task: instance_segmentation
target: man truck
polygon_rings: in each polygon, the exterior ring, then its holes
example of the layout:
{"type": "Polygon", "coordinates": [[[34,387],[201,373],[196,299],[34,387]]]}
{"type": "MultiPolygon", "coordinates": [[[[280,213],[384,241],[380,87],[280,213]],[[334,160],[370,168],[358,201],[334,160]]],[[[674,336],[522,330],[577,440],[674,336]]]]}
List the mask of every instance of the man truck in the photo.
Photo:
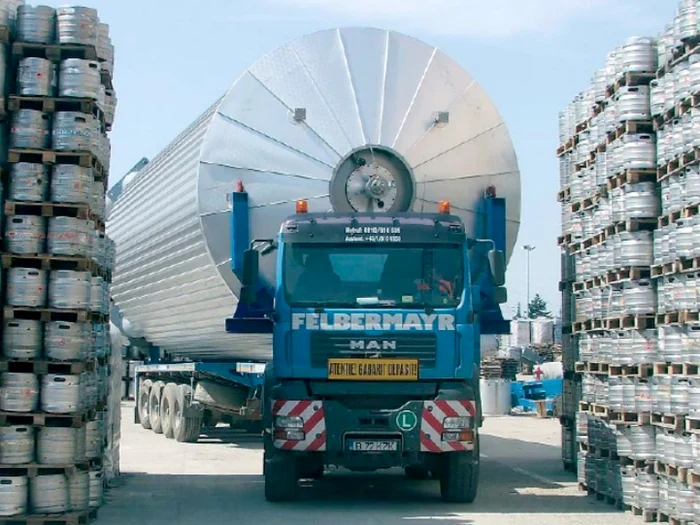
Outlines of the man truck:
{"type": "Polygon", "coordinates": [[[482,422],[479,394],[480,337],[509,332],[499,306],[506,301],[505,268],[517,236],[520,200],[518,163],[505,124],[486,94],[468,73],[439,50],[405,35],[376,29],[352,28],[318,32],[288,43],[260,59],[203,115],[162,152],[126,179],[110,211],[108,229],[118,248],[112,295],[132,339],[149,348],[149,362],[137,368],[139,387],[135,418],[144,426],[182,441],[196,441],[202,427],[222,421],[263,430],[265,497],[273,502],[295,499],[299,479],[320,477],[329,465],[362,472],[401,466],[409,477],[438,479],[445,501],[470,502],[476,497],[479,471],[479,428],[482,422]]]}

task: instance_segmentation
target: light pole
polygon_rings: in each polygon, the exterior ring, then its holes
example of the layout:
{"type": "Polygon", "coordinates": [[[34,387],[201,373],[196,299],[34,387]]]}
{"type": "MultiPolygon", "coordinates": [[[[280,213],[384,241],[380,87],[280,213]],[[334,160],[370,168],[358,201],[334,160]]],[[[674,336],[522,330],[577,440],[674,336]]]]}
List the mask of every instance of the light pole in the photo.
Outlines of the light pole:
{"type": "Polygon", "coordinates": [[[530,269],[530,253],[537,247],[533,245],[524,245],[523,248],[526,252],[526,277],[527,301],[526,305],[527,311],[527,318],[530,319],[530,269]]]}

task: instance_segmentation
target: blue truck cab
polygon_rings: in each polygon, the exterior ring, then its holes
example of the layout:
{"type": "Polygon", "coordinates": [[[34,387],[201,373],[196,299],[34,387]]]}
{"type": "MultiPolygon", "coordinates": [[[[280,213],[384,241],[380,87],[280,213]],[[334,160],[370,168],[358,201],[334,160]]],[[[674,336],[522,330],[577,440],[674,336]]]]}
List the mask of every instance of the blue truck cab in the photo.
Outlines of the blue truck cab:
{"type": "MultiPolygon", "coordinates": [[[[232,260],[243,286],[236,315],[227,321],[228,332],[250,331],[252,324],[273,334],[273,359],[264,372],[263,401],[265,496],[270,501],[293,500],[300,479],[321,477],[328,465],[361,472],[402,466],[409,477],[439,479],[444,501],[472,502],[476,496],[479,471],[479,430],[482,420],[479,393],[480,336],[484,333],[500,333],[509,330],[498,305],[505,301],[503,247],[505,232],[480,240],[469,238],[459,217],[450,214],[448,201],[440,203],[439,213],[306,213],[306,202],[299,201],[296,214],[284,221],[276,240],[252,240],[251,247],[240,254],[242,238],[233,240],[232,260]],[[259,282],[260,258],[268,257],[276,251],[276,284],[272,289],[259,282]]],[[[495,196],[486,197],[483,216],[489,225],[506,223],[501,216],[505,207],[495,196]]],[[[233,194],[234,235],[241,232],[243,192],[233,194]]]]}

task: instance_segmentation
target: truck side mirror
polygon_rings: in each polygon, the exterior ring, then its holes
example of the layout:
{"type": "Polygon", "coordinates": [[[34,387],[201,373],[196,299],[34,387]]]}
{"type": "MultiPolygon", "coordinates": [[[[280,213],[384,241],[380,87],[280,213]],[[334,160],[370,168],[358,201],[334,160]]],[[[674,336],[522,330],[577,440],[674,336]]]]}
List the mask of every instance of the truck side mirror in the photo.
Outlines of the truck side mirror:
{"type": "Polygon", "coordinates": [[[492,296],[496,304],[505,304],[508,300],[508,296],[506,287],[500,286],[493,289],[492,296]]]}
{"type": "Polygon", "coordinates": [[[259,269],[259,254],[257,250],[253,249],[249,249],[244,252],[241,280],[242,287],[239,300],[245,304],[252,304],[256,302],[257,298],[257,292],[259,269]]]}
{"type": "Polygon", "coordinates": [[[506,275],[506,268],[505,255],[503,251],[492,249],[488,253],[489,264],[494,285],[499,287],[505,285],[506,275]]]}

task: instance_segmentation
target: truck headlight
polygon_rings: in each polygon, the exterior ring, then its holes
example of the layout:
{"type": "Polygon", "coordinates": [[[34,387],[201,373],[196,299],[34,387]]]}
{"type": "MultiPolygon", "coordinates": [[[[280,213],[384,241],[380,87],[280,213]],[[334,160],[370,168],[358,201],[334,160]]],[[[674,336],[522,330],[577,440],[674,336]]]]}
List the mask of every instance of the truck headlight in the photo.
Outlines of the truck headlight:
{"type": "Polygon", "coordinates": [[[275,427],[280,428],[303,428],[303,418],[296,416],[276,416],[275,421],[275,427]]]}
{"type": "Polygon", "coordinates": [[[443,430],[460,429],[467,429],[471,428],[472,424],[472,418],[468,416],[461,417],[450,417],[444,418],[443,423],[443,430]]]}

